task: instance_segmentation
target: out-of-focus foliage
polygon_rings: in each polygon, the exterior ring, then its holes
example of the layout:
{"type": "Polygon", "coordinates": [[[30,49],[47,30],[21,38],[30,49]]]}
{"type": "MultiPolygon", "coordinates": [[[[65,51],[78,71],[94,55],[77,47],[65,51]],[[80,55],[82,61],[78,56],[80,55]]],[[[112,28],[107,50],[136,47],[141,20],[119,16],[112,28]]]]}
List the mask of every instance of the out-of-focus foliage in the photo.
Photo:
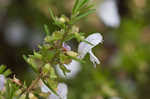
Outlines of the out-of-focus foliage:
{"type": "MultiPolygon", "coordinates": [[[[117,2],[118,11],[120,16],[120,26],[116,28],[109,27],[103,24],[103,22],[95,13],[86,18],[81,22],[77,24],[82,28],[79,30],[89,33],[94,31],[98,31],[102,33],[104,37],[104,44],[94,49],[96,54],[101,60],[101,64],[95,69],[92,68],[91,64],[88,60],[88,55],[85,61],[87,63],[83,64],[81,72],[75,78],[70,81],[65,80],[69,87],[69,99],[148,99],[150,98],[149,94],[150,90],[149,84],[150,80],[149,75],[150,77],[150,53],[149,55],[150,49],[150,23],[149,19],[150,15],[150,0],[116,0],[117,2]]],[[[28,81],[29,75],[33,75],[31,69],[27,68],[25,63],[21,57],[22,54],[27,53],[31,53],[31,50],[26,50],[29,48],[35,48],[34,45],[35,44],[42,39],[43,35],[41,35],[44,29],[42,28],[43,24],[48,24],[51,33],[55,29],[55,25],[50,23],[48,8],[52,8],[58,16],[63,13],[69,16],[71,12],[71,10],[74,0],[11,0],[0,0],[0,35],[1,39],[0,50],[0,64],[6,64],[11,67],[13,71],[17,73],[17,76],[24,79],[28,81]],[[18,33],[25,33],[24,34],[23,39],[18,42],[22,42],[20,46],[13,46],[9,44],[5,38],[6,29],[10,29],[10,23],[14,22],[19,21],[20,26],[25,27],[18,33]]],[[[106,0],[93,0],[97,7],[106,0]]],[[[72,41],[73,43],[72,47],[77,45],[76,41],[72,41]]],[[[11,34],[8,35],[11,36],[11,34]]]]}

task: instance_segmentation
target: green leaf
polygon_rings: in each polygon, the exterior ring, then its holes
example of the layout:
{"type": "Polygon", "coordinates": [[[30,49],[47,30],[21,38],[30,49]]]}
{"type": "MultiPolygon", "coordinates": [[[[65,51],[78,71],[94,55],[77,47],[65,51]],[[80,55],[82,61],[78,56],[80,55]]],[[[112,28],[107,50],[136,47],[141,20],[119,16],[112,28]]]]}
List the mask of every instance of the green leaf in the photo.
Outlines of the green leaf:
{"type": "Polygon", "coordinates": [[[42,78],[43,83],[55,94],[58,96],[59,96],[55,90],[43,79],[42,78]]]}
{"type": "Polygon", "coordinates": [[[40,96],[39,93],[34,91],[33,93],[35,97],[36,96],[38,99],[45,99],[45,97],[44,96],[40,96]]]}
{"type": "Polygon", "coordinates": [[[7,77],[8,76],[12,73],[10,69],[6,69],[6,66],[5,65],[1,65],[0,68],[0,74],[2,74],[7,77]]]}
{"type": "Polygon", "coordinates": [[[89,0],[82,0],[79,6],[79,10],[82,6],[83,8],[85,4],[89,2],[89,0]]]}
{"type": "Polygon", "coordinates": [[[36,74],[38,72],[36,68],[28,62],[28,57],[26,55],[22,55],[24,59],[29,65],[36,74]]]}
{"type": "Polygon", "coordinates": [[[73,13],[76,13],[80,11],[80,9],[84,7],[89,1],[90,0],[79,0],[81,1],[77,0],[75,4],[75,6],[73,10],[73,13]]]}
{"type": "Polygon", "coordinates": [[[81,14],[75,18],[74,17],[73,21],[70,23],[73,24],[77,21],[84,17],[85,17],[94,12],[95,12],[95,9],[90,9],[92,10],[89,10],[85,13],[81,14]]]}
{"type": "Polygon", "coordinates": [[[32,56],[33,58],[38,59],[42,59],[42,55],[39,53],[35,51],[33,52],[34,54],[34,56],[32,56]]]}
{"type": "Polygon", "coordinates": [[[47,25],[45,23],[44,28],[44,30],[47,36],[50,35],[50,32],[47,25]]]}
{"type": "Polygon", "coordinates": [[[68,41],[76,37],[75,36],[73,33],[69,35],[70,36],[65,37],[64,42],[68,41]]]}
{"type": "Polygon", "coordinates": [[[42,52],[42,54],[44,61],[48,61],[52,60],[52,59],[55,55],[56,52],[57,51],[53,50],[48,51],[50,50],[46,50],[42,52]]]}
{"type": "Polygon", "coordinates": [[[72,72],[71,71],[67,69],[64,65],[61,65],[59,66],[63,72],[64,76],[66,76],[66,73],[72,72]]]}
{"type": "Polygon", "coordinates": [[[54,22],[54,25],[55,23],[58,27],[63,28],[65,27],[65,24],[63,24],[57,20],[57,19],[51,9],[49,7],[49,10],[51,17],[54,22]]]}
{"type": "Polygon", "coordinates": [[[75,13],[76,9],[79,4],[79,0],[76,0],[76,1],[73,8],[72,12],[75,13]]]}
{"type": "Polygon", "coordinates": [[[10,69],[7,69],[3,74],[6,76],[8,76],[12,73],[10,69]]]}
{"type": "Polygon", "coordinates": [[[5,98],[8,99],[14,99],[14,97],[16,93],[16,91],[20,88],[10,80],[7,80],[6,86],[5,86],[7,91],[4,93],[5,98]]]}
{"type": "Polygon", "coordinates": [[[91,5],[84,6],[80,8],[80,13],[82,13],[86,12],[95,6],[93,5],[95,4],[91,4],[91,5]]]}
{"type": "Polygon", "coordinates": [[[95,9],[92,9],[90,10],[85,13],[79,15],[76,19],[76,20],[80,20],[81,18],[85,17],[94,12],[95,12],[95,9]]]}
{"type": "Polygon", "coordinates": [[[49,9],[49,10],[51,17],[53,20],[54,21],[56,21],[55,18],[54,14],[50,8],[49,9]]]}
{"type": "Polygon", "coordinates": [[[2,74],[6,68],[6,66],[5,65],[1,65],[0,68],[0,74],[2,74]]]}

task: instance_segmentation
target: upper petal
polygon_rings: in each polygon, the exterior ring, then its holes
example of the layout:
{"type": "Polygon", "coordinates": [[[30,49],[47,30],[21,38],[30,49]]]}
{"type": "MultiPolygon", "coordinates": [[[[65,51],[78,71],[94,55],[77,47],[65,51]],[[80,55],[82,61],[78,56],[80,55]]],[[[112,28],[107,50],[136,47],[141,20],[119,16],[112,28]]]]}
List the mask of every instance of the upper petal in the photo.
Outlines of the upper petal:
{"type": "Polygon", "coordinates": [[[91,43],[91,44],[89,44],[85,42],[81,42],[79,45],[78,49],[79,57],[80,59],[84,58],[85,55],[94,47],[103,41],[102,35],[99,33],[94,33],[92,34],[85,39],[87,41],[90,43],[91,43]],[[90,45],[92,44],[93,44],[94,45],[90,45]]]}
{"type": "Polygon", "coordinates": [[[105,24],[110,27],[114,27],[115,28],[119,27],[120,23],[120,17],[118,12],[117,3],[116,1],[118,0],[104,0],[100,5],[100,7],[98,9],[98,14],[104,23],[105,24]]]}

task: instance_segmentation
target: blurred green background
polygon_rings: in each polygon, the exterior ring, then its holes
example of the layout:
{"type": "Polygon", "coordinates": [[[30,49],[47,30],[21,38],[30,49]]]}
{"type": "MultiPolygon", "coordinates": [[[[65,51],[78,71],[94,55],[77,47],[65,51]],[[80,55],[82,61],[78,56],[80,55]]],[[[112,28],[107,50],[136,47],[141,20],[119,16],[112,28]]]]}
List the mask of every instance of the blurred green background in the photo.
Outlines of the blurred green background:
{"type": "MultiPolygon", "coordinates": [[[[89,56],[85,57],[86,63],[82,65],[82,69],[74,79],[65,81],[69,86],[69,94],[68,99],[150,99],[150,58],[150,17],[150,0],[93,0],[92,3],[94,3],[97,10],[94,14],[90,15],[76,24],[80,27],[80,31],[85,32],[87,37],[90,33],[99,32],[103,35],[104,39],[104,43],[100,45],[93,49],[97,57],[101,60],[101,64],[94,69],[91,62],[89,62],[89,56]]],[[[22,57],[23,53],[27,55],[32,53],[32,50],[37,50],[37,45],[41,44],[44,36],[43,27],[44,24],[48,24],[48,25],[52,33],[55,29],[49,14],[48,8],[52,8],[56,15],[61,16],[59,15],[64,14],[69,17],[75,0],[0,0],[0,64],[6,64],[15,73],[17,77],[30,83],[31,80],[34,75],[32,70],[26,64],[22,57]]]]}

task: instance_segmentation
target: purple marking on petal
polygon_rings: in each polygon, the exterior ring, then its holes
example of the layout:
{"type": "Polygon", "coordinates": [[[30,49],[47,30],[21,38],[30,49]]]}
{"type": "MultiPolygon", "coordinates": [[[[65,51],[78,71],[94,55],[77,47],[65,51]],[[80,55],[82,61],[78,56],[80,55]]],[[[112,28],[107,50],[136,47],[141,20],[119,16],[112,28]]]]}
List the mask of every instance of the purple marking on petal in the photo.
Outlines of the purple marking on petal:
{"type": "Polygon", "coordinates": [[[71,47],[65,43],[63,43],[63,48],[64,48],[68,51],[72,50],[71,49],[71,47]]]}

